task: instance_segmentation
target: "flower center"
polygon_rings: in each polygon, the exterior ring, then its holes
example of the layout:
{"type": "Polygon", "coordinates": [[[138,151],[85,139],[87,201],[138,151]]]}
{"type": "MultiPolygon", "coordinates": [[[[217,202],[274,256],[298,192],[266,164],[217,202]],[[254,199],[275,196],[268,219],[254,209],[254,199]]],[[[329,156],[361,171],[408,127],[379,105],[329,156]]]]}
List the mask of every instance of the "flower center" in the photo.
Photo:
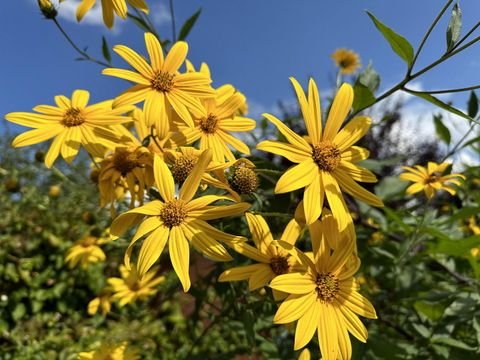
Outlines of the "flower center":
{"type": "Polygon", "coordinates": [[[428,184],[433,183],[439,181],[440,177],[440,176],[433,174],[432,174],[424,180],[425,184],[428,184]]]}
{"type": "Polygon", "coordinates": [[[81,110],[77,108],[69,108],[65,113],[61,122],[63,125],[69,127],[78,126],[82,124],[86,121],[85,117],[81,110]]]}
{"type": "Polygon", "coordinates": [[[186,179],[194,167],[199,158],[192,155],[182,155],[176,159],[171,169],[172,174],[176,183],[183,183],[186,179]]]}
{"type": "Polygon", "coordinates": [[[313,146],[312,157],[314,161],[320,169],[326,171],[331,172],[336,169],[340,162],[341,158],[341,153],[337,146],[329,141],[325,141],[313,146]]]}
{"type": "Polygon", "coordinates": [[[286,257],[282,256],[276,256],[270,259],[270,266],[273,272],[277,275],[281,275],[287,273],[289,269],[288,259],[286,257]]]}
{"type": "Polygon", "coordinates": [[[231,183],[232,189],[241,194],[250,194],[254,192],[258,188],[259,182],[255,172],[251,169],[247,167],[243,166],[241,167],[237,167],[234,172],[231,183]]]}
{"type": "Polygon", "coordinates": [[[135,168],[141,166],[138,154],[134,151],[129,150],[126,148],[117,148],[113,156],[113,164],[114,168],[118,171],[124,176],[130,172],[135,168]]]}
{"type": "Polygon", "coordinates": [[[214,134],[218,127],[218,120],[217,116],[211,113],[210,113],[207,118],[204,118],[200,120],[200,128],[204,133],[209,134],[214,134]]]}
{"type": "Polygon", "coordinates": [[[175,74],[171,74],[167,72],[159,71],[157,71],[151,80],[151,84],[152,88],[160,92],[168,92],[173,88],[174,84],[174,80],[175,74]]]}
{"type": "Polygon", "coordinates": [[[97,239],[98,238],[96,238],[92,236],[87,236],[82,242],[82,246],[86,248],[87,248],[95,244],[97,239]]]}
{"type": "Polygon", "coordinates": [[[184,202],[181,200],[173,200],[165,203],[165,204],[161,210],[159,216],[166,226],[171,227],[177,226],[181,224],[187,216],[187,211],[184,202]]]}
{"type": "Polygon", "coordinates": [[[336,296],[339,290],[339,283],[337,278],[333,274],[329,273],[321,273],[317,275],[316,282],[316,286],[317,298],[323,302],[331,303],[336,296]]]}

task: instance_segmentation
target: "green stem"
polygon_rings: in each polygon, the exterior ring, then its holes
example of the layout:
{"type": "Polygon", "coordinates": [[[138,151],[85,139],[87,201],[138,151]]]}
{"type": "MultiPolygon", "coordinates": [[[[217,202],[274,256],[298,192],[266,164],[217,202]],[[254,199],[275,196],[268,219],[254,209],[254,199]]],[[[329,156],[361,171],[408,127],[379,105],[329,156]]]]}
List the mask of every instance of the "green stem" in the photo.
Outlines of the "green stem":
{"type": "Polygon", "coordinates": [[[264,216],[265,217],[276,217],[287,218],[291,219],[292,217],[292,215],[291,214],[275,212],[260,212],[256,211],[253,213],[264,216]]]}
{"type": "Polygon", "coordinates": [[[407,75],[408,77],[411,73],[418,57],[431,33],[434,28],[445,12],[454,0],[448,0],[446,4],[442,9],[428,29],[423,38],[415,54],[411,64],[409,66],[407,71],[407,75]]]}
{"type": "Polygon", "coordinates": [[[478,89],[480,88],[480,85],[474,85],[476,86],[471,86],[467,87],[450,89],[440,90],[435,90],[431,91],[427,90],[421,91],[417,91],[412,89],[406,88],[403,89],[411,93],[419,93],[419,94],[423,93],[427,93],[431,95],[434,94],[440,94],[451,93],[468,91],[478,89]]]}
{"type": "Polygon", "coordinates": [[[420,235],[422,226],[424,224],[428,208],[430,204],[430,199],[428,199],[425,203],[423,209],[423,213],[421,218],[419,222],[418,222],[413,235],[409,241],[407,245],[406,250],[402,253],[398,259],[398,261],[401,265],[403,263],[405,259],[408,255],[412,248],[417,244],[419,235],[420,235]]]}
{"type": "Polygon", "coordinates": [[[92,57],[78,47],[66,32],[60,24],[56,18],[53,19],[53,21],[57,27],[66,39],[75,50],[76,51],[81,55],[83,60],[87,60],[95,63],[104,67],[110,67],[111,65],[96,59],[92,57]]]}
{"type": "Polygon", "coordinates": [[[155,28],[148,15],[134,7],[135,8],[133,8],[137,16],[142,19],[147,26],[150,32],[153,34],[161,41],[157,32],[155,28]]]}
{"type": "Polygon", "coordinates": [[[157,142],[156,134],[155,136],[154,131],[153,125],[150,129],[150,137],[151,137],[158,148],[163,151],[163,147],[157,142]]]}
{"type": "Polygon", "coordinates": [[[173,42],[174,44],[176,41],[176,29],[175,16],[174,11],[173,0],[169,0],[169,4],[171,17],[172,30],[172,34],[173,42]]]}
{"type": "Polygon", "coordinates": [[[469,129],[448,153],[444,156],[440,162],[441,163],[442,163],[449,157],[455,154],[455,153],[458,149],[460,146],[470,134],[474,129],[477,124],[477,122],[472,122],[469,129]]]}

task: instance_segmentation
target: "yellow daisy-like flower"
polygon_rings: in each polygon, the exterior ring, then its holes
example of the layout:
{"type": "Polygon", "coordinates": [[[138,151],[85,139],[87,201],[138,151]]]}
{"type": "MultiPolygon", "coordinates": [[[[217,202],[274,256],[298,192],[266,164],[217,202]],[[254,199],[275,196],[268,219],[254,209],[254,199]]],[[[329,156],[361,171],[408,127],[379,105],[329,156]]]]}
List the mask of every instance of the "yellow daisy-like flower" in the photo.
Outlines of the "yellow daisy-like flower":
{"type": "Polygon", "coordinates": [[[141,277],[139,275],[135,265],[129,269],[125,266],[121,264],[120,269],[121,278],[112,277],[107,279],[107,282],[111,287],[113,294],[111,297],[112,300],[118,301],[119,306],[122,307],[137,300],[142,300],[154,294],[159,290],[155,288],[160,283],[164,282],[165,278],[164,276],[156,276],[157,270],[156,268],[150,270],[141,277]]]}
{"type": "Polygon", "coordinates": [[[112,109],[112,101],[107,101],[88,106],[90,93],[85,90],[74,90],[71,100],[62,95],[55,96],[55,102],[57,106],[43,105],[36,106],[33,110],[38,113],[18,112],[9,113],[5,117],[8,121],[34,129],[21,134],[14,139],[12,145],[17,148],[42,142],[54,138],[45,158],[45,165],[50,168],[59,154],[68,162],[72,161],[78,153],[80,145],[84,146],[88,152],[94,156],[103,157],[106,148],[112,149],[125,139],[118,134],[119,124],[131,121],[131,117],[119,116],[129,111],[132,106],[122,106],[112,109]]]}
{"type": "Polygon", "coordinates": [[[449,163],[438,164],[434,162],[428,162],[427,167],[424,167],[419,165],[415,165],[415,168],[406,166],[401,166],[406,172],[399,175],[400,179],[407,181],[413,181],[414,183],[406,189],[407,194],[414,194],[423,190],[428,198],[431,199],[437,190],[444,190],[450,193],[452,196],[456,194],[456,190],[449,184],[453,184],[458,186],[462,185],[459,179],[465,179],[465,176],[461,174],[456,174],[442,175],[449,166],[449,163]]]}
{"type": "MultiPolygon", "coordinates": [[[[137,8],[147,14],[149,10],[148,6],[144,0],[101,0],[103,19],[104,23],[108,28],[112,28],[114,23],[114,13],[121,17],[123,19],[127,19],[127,3],[131,6],[137,8]]],[[[88,11],[94,6],[97,0],[83,0],[80,4],[77,9],[76,16],[78,22],[80,22],[88,11]]]]}
{"type": "Polygon", "coordinates": [[[342,74],[353,74],[361,67],[359,55],[355,52],[349,49],[342,48],[334,51],[331,56],[337,66],[342,74]]]}
{"type": "Polygon", "coordinates": [[[154,164],[155,183],[162,200],[155,200],[143,206],[131,210],[117,217],[112,224],[111,229],[112,234],[119,236],[134,224],[141,223],[129,246],[125,255],[125,264],[129,266],[131,252],[136,241],[143,237],[147,236],[143,243],[138,256],[138,273],[141,278],[157,260],[168,242],[170,258],[174,269],[182,283],[185,293],[190,288],[189,265],[190,252],[189,248],[190,244],[206,256],[217,261],[228,261],[232,259],[220,241],[227,243],[246,240],[242,237],[227,234],[209,225],[206,221],[244,213],[251,206],[245,202],[231,205],[215,206],[210,205],[219,200],[231,200],[224,196],[208,195],[193,199],[196,193],[208,164],[212,156],[210,151],[205,151],[200,157],[176,195],[174,178],[166,163],[159,157],[155,155],[154,164]]]}
{"type": "Polygon", "coordinates": [[[89,235],[83,238],[75,243],[72,247],[68,249],[65,258],[65,262],[68,264],[69,268],[75,268],[79,263],[82,268],[86,268],[90,264],[105,261],[106,257],[104,251],[98,246],[108,242],[107,237],[100,238],[89,235]]]}
{"type": "MultiPolygon", "coordinates": [[[[246,219],[256,247],[253,247],[245,243],[241,243],[234,246],[234,249],[241,254],[259,263],[250,265],[232,268],[223,272],[218,279],[220,282],[233,281],[249,280],[249,290],[255,290],[265,286],[276,276],[303,269],[298,263],[294,257],[277,245],[267,224],[262,216],[250,213],[246,213],[246,219]]],[[[286,227],[280,239],[292,245],[294,245],[300,235],[302,229],[293,218],[286,227]]]]}
{"type": "Polygon", "coordinates": [[[99,296],[93,299],[88,303],[87,310],[88,314],[92,316],[96,314],[100,308],[103,315],[105,315],[110,312],[111,308],[111,293],[108,291],[103,291],[99,296]]]}
{"type": "Polygon", "coordinates": [[[123,342],[120,344],[116,344],[108,342],[105,342],[100,345],[100,348],[94,351],[86,352],[82,352],[78,354],[78,360],[139,360],[140,358],[137,351],[128,347],[128,342],[123,342]]]}
{"type": "Polygon", "coordinates": [[[152,33],[145,33],[145,41],[150,60],[150,64],[140,55],[126,46],[118,45],[114,47],[114,51],[133,67],[138,72],[115,68],[109,68],[102,70],[103,74],[121,78],[137,84],[125,91],[115,99],[114,106],[119,106],[127,104],[133,104],[144,101],[144,112],[148,126],[155,126],[161,140],[166,137],[170,128],[171,108],[184,121],[190,126],[194,126],[190,111],[201,116],[208,116],[198,98],[213,97],[215,91],[210,87],[211,79],[203,73],[179,73],[178,70],[185,60],[188,50],[187,43],[180,41],[174,44],[165,59],[161,45],[157,38],[152,33]]]}
{"type": "Polygon", "coordinates": [[[244,154],[250,154],[250,150],[245,143],[231,135],[230,132],[245,132],[253,130],[256,125],[255,120],[236,115],[241,107],[245,102],[245,96],[238,92],[227,92],[227,97],[224,92],[217,89],[215,98],[202,100],[207,112],[203,116],[194,118],[194,128],[181,123],[176,124],[176,134],[172,135],[171,141],[178,146],[195,143],[199,139],[199,147],[201,150],[210,149],[213,151],[213,160],[218,162],[235,161],[235,157],[229,147],[229,145],[244,154]]]}
{"type": "Polygon", "coordinates": [[[274,124],[289,143],[274,141],[263,141],[257,145],[257,149],[281,155],[293,162],[298,164],[287,170],[279,179],[275,188],[275,193],[284,193],[299,189],[304,187],[303,204],[307,224],[311,224],[319,218],[326,197],[331,210],[341,229],[345,228],[351,219],[347,206],[342,195],[343,191],[373,206],[383,206],[382,201],[375,195],[358,185],[356,181],[369,182],[377,182],[375,175],[365,168],[359,167],[355,163],[367,158],[369,154],[368,150],[352,145],[365,135],[371,124],[371,119],[363,116],[356,117],[340,130],[343,122],[350,110],[353,100],[353,88],[348,84],[343,84],[335,97],[326,122],[325,129],[322,129],[321,112],[318,90],[314,80],[310,79],[309,83],[308,100],[300,85],[294,78],[290,78],[295,89],[303,116],[309,137],[308,141],[303,137],[295,133],[278,119],[270,114],[263,114],[268,120],[274,124]]]}
{"type": "MultiPolygon", "coordinates": [[[[327,241],[317,239],[312,242],[319,244],[317,249],[314,248],[314,261],[286,242],[280,242],[287,250],[293,254],[307,267],[307,271],[303,273],[292,273],[278,276],[271,281],[270,287],[290,294],[280,306],[274,318],[274,323],[281,324],[286,324],[297,321],[294,345],[295,351],[307,345],[317,330],[322,359],[328,360],[350,359],[352,354],[349,332],[359,340],[365,343],[368,335],[366,329],[359,319],[358,315],[374,319],[376,318],[375,310],[369,301],[358,293],[359,287],[353,277],[360,265],[360,261],[353,254],[355,241],[351,237],[351,231],[339,232],[337,226],[324,226],[323,231],[328,228],[331,233],[324,233],[324,237],[339,240],[338,247],[334,250],[329,246],[327,241]]],[[[311,231],[312,238],[318,235],[315,231],[311,231]]]]}

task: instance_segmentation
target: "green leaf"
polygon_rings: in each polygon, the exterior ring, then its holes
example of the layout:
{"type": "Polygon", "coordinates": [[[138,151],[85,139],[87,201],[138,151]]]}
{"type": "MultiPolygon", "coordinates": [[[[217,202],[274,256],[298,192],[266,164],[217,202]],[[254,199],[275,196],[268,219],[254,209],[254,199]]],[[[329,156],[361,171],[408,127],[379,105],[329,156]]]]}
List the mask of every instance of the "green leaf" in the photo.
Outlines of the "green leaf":
{"type": "Polygon", "coordinates": [[[443,124],[442,119],[442,115],[438,114],[440,115],[434,115],[433,118],[436,132],[439,138],[444,141],[447,145],[449,145],[451,141],[451,135],[449,129],[443,124]]]}
{"type": "Polygon", "coordinates": [[[178,38],[178,40],[185,40],[192,28],[195,24],[197,20],[201,13],[201,8],[196,12],[189,18],[186,21],[183,25],[180,31],[178,38]]]}
{"type": "Polygon", "coordinates": [[[406,90],[409,93],[416,96],[428,101],[437,106],[454,114],[464,118],[470,121],[474,121],[470,116],[455,108],[443,102],[437,98],[425,92],[414,92],[406,90]]]}
{"type": "Polygon", "coordinates": [[[148,25],[144,20],[139,17],[136,16],[129,13],[127,13],[127,17],[131,19],[139,28],[147,32],[151,32],[151,31],[148,25]]]}
{"type": "Polygon", "coordinates": [[[22,303],[18,303],[12,313],[12,318],[16,321],[20,320],[26,313],[26,308],[24,304],[22,303]]]}
{"type": "Polygon", "coordinates": [[[471,248],[480,246],[480,235],[476,235],[465,238],[453,240],[442,239],[434,245],[429,246],[429,253],[440,253],[453,256],[464,256],[470,253],[471,248]]]}
{"type": "Polygon", "coordinates": [[[106,39],[105,36],[102,36],[102,52],[105,59],[108,63],[111,63],[111,56],[108,44],[106,39]]]}
{"type": "Polygon", "coordinates": [[[450,51],[458,40],[460,36],[461,29],[462,23],[462,12],[457,2],[453,7],[451,17],[448,25],[446,34],[447,46],[447,51],[450,51]]]}
{"type": "Polygon", "coordinates": [[[415,301],[414,306],[415,310],[425,316],[430,320],[435,321],[439,320],[442,317],[447,306],[444,304],[436,302],[419,301],[415,301]]]}
{"type": "Polygon", "coordinates": [[[380,85],[380,77],[373,67],[372,62],[369,62],[368,66],[365,69],[358,77],[357,82],[365,86],[373,93],[375,93],[378,89],[380,85]]]}
{"type": "Polygon", "coordinates": [[[375,102],[375,97],[369,88],[362,84],[358,82],[353,87],[354,92],[353,111],[356,112],[359,110],[364,109],[371,105],[375,102]]]}
{"type": "Polygon", "coordinates": [[[476,348],[468,345],[461,341],[455,339],[451,337],[447,336],[439,335],[441,336],[433,336],[432,338],[432,342],[434,343],[448,345],[448,346],[471,351],[476,350],[476,348]]]}
{"type": "Polygon", "coordinates": [[[384,37],[388,42],[393,50],[398,55],[410,66],[412,63],[414,56],[414,51],[412,45],[402,36],[398,34],[390,28],[381,22],[371,13],[367,11],[368,16],[370,17],[377,29],[381,32],[384,37]]]}
{"type": "Polygon", "coordinates": [[[478,98],[475,93],[472,89],[468,103],[468,115],[473,118],[477,115],[479,106],[478,103],[478,98]]]}

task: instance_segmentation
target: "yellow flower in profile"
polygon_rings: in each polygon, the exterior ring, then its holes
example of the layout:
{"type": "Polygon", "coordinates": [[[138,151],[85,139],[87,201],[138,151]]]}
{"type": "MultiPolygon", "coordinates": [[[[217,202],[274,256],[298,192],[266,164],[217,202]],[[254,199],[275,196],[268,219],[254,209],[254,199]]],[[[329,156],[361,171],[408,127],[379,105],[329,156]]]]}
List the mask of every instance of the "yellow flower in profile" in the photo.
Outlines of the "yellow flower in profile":
{"type": "MultiPolygon", "coordinates": [[[[245,243],[236,244],[234,248],[237,252],[257,262],[256,264],[231,268],[223,272],[219,277],[219,282],[249,280],[249,290],[254,290],[266,286],[274,278],[279,275],[301,270],[296,259],[287,252],[278,246],[272,235],[271,230],[262,216],[250,213],[246,213],[246,219],[256,247],[251,246],[245,243]]],[[[300,235],[302,229],[293,218],[286,227],[280,239],[292,245],[294,245],[300,235]]]]}
{"type": "MultiPolygon", "coordinates": [[[[317,331],[322,359],[327,360],[350,359],[352,355],[352,348],[348,332],[362,342],[366,342],[367,336],[367,329],[359,320],[358,315],[373,319],[377,317],[374,308],[368,300],[358,293],[358,285],[353,277],[360,265],[359,259],[354,254],[355,242],[351,235],[351,231],[338,232],[338,226],[324,226],[322,231],[329,231],[323,234],[324,238],[338,239],[338,247],[333,250],[325,240],[316,239],[311,241],[319,246],[314,246],[314,261],[288,243],[279,242],[293,255],[308,268],[305,273],[292,273],[278,276],[271,281],[270,286],[274,289],[290,294],[280,306],[274,318],[274,323],[281,324],[286,324],[297,321],[295,333],[294,349],[298,350],[307,345],[317,331]]],[[[316,231],[311,231],[312,238],[319,235],[316,231]]]]}
{"type": "Polygon", "coordinates": [[[185,60],[188,50],[188,44],[182,41],[177,42],[173,45],[165,59],[161,45],[157,38],[152,33],[145,33],[145,41],[150,60],[150,64],[140,55],[126,46],[118,45],[114,47],[114,51],[133,67],[138,72],[115,68],[109,68],[102,70],[103,74],[121,78],[137,84],[126,90],[115,99],[114,106],[119,106],[127,104],[133,104],[144,101],[144,113],[148,126],[155,126],[161,140],[166,137],[170,128],[171,108],[185,122],[190,126],[194,126],[190,111],[201,116],[208,115],[198,98],[212,97],[215,91],[210,87],[211,79],[203,73],[179,73],[178,70],[185,60]]]}
{"type": "Polygon", "coordinates": [[[105,342],[100,345],[100,348],[94,351],[86,352],[82,352],[78,354],[78,360],[139,360],[140,358],[137,351],[128,347],[128,342],[123,342],[119,344],[112,343],[108,342],[105,342]]]}
{"type": "Polygon", "coordinates": [[[210,205],[218,200],[231,200],[224,196],[210,195],[194,198],[207,166],[211,159],[211,153],[208,149],[199,158],[196,164],[181,186],[177,196],[175,190],[175,184],[173,176],[166,163],[159,157],[155,155],[154,164],[155,183],[162,200],[155,200],[143,206],[131,210],[118,216],[111,225],[111,233],[118,236],[122,234],[130,227],[141,222],[125,254],[125,263],[128,267],[133,246],[140,238],[147,236],[141,247],[137,261],[139,278],[143,276],[157,260],[168,242],[169,255],[174,269],[182,284],[185,292],[190,288],[189,264],[190,252],[190,244],[206,256],[217,261],[228,261],[232,259],[220,241],[228,244],[237,241],[244,241],[243,237],[227,234],[210,225],[205,221],[242,214],[251,206],[245,202],[231,205],[210,205]]]}
{"type": "Polygon", "coordinates": [[[460,179],[465,179],[465,176],[461,174],[456,174],[442,175],[451,164],[447,163],[438,164],[434,162],[428,162],[427,167],[424,167],[416,164],[415,167],[401,166],[406,172],[399,175],[400,179],[407,181],[411,181],[415,182],[406,189],[406,193],[411,195],[423,190],[427,198],[431,199],[437,190],[444,190],[450,193],[452,196],[456,194],[456,190],[449,184],[453,184],[457,186],[461,185],[460,179]]]}
{"type": "Polygon", "coordinates": [[[352,50],[343,48],[341,48],[334,51],[331,56],[337,66],[342,74],[353,74],[361,67],[359,55],[352,50]]]}
{"type": "Polygon", "coordinates": [[[159,290],[155,288],[160,283],[164,282],[165,278],[164,276],[156,276],[157,270],[156,268],[151,269],[140,278],[135,265],[131,267],[129,271],[126,266],[122,265],[120,267],[121,278],[112,277],[107,279],[107,281],[111,288],[113,293],[111,297],[112,300],[118,301],[119,306],[122,307],[137,300],[142,300],[154,294],[159,290]]]}
{"type": "Polygon", "coordinates": [[[237,114],[240,108],[245,102],[245,96],[238,92],[231,93],[227,96],[222,92],[217,89],[215,98],[202,100],[207,113],[202,116],[194,118],[194,127],[187,126],[183,123],[176,123],[175,130],[178,132],[171,136],[171,141],[177,146],[189,144],[199,141],[199,146],[200,150],[211,149],[213,152],[213,160],[217,162],[235,161],[235,157],[229,147],[230,146],[242,153],[247,154],[251,154],[248,146],[242,141],[230,134],[230,132],[246,132],[251,131],[255,128],[256,124],[255,120],[239,116],[237,114]]]}
{"type": "Polygon", "coordinates": [[[38,113],[18,112],[13,112],[4,116],[8,121],[34,129],[19,135],[14,139],[12,145],[16,148],[36,144],[54,138],[45,157],[45,165],[50,168],[59,154],[68,162],[72,161],[78,153],[80,145],[84,146],[88,152],[94,156],[103,158],[106,148],[112,149],[125,139],[118,132],[119,124],[131,121],[131,117],[119,116],[129,111],[132,106],[122,106],[112,109],[112,101],[107,101],[88,106],[90,93],[85,90],[74,90],[71,100],[62,95],[55,96],[55,101],[57,106],[43,105],[36,106],[33,110],[38,113]]]}
{"type": "Polygon", "coordinates": [[[308,141],[290,129],[277,118],[269,114],[262,115],[274,124],[289,143],[285,143],[277,141],[263,141],[257,145],[257,149],[280,155],[297,164],[287,170],[279,179],[275,188],[275,193],[287,193],[304,187],[303,204],[307,224],[311,224],[319,218],[325,199],[328,201],[329,206],[341,229],[344,229],[351,220],[347,206],[342,195],[343,191],[372,206],[383,206],[382,201],[375,195],[358,185],[356,181],[373,183],[377,181],[375,175],[368,170],[354,164],[367,158],[369,154],[368,150],[352,145],[365,135],[371,124],[371,119],[363,116],[355,117],[340,130],[343,122],[350,110],[353,100],[353,89],[347,82],[341,86],[333,102],[326,122],[325,129],[322,129],[321,110],[317,86],[312,78],[309,82],[308,99],[299,83],[292,77],[291,80],[296,92],[309,137],[308,141]]]}
{"type": "Polygon", "coordinates": [[[79,263],[82,268],[86,268],[90,264],[101,262],[105,261],[106,257],[104,251],[98,246],[107,242],[109,240],[105,237],[99,238],[94,236],[88,235],[83,238],[75,243],[72,247],[68,249],[65,258],[65,262],[68,264],[69,268],[75,268],[79,263]]]}
{"type": "MultiPolygon", "coordinates": [[[[101,0],[102,11],[104,24],[109,28],[112,28],[114,23],[114,13],[121,17],[123,19],[127,19],[127,3],[131,6],[136,8],[148,14],[149,9],[148,6],[144,0],[101,0]]],[[[80,22],[88,11],[94,6],[97,0],[83,0],[80,4],[77,9],[76,16],[78,22],[80,22]]]]}

